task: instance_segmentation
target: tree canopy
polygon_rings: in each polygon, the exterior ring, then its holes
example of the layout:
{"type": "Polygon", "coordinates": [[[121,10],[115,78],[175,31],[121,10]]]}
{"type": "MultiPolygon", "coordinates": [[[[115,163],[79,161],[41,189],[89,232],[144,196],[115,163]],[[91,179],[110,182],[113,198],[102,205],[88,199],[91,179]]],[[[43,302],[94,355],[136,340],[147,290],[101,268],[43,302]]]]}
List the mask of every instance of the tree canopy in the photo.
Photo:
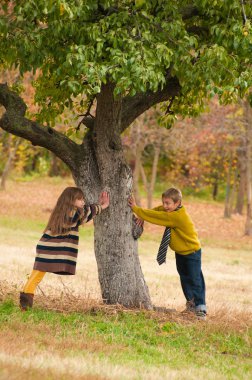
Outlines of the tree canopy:
{"type": "Polygon", "coordinates": [[[101,90],[102,84],[109,82],[114,83],[114,96],[123,97],[125,105],[132,105],[134,100],[147,103],[136,114],[124,115],[122,122],[122,130],[150,105],[165,101],[164,108],[165,120],[170,123],[177,113],[194,115],[201,109],[205,98],[217,93],[223,102],[228,102],[244,95],[251,85],[252,39],[250,19],[252,15],[251,1],[229,0],[191,0],[134,0],[100,0],[55,0],[24,0],[8,2],[3,0],[0,10],[0,60],[7,66],[15,66],[19,68],[21,75],[27,71],[39,71],[39,78],[35,81],[36,93],[35,99],[40,105],[39,121],[52,121],[67,108],[79,105],[84,110],[101,90]],[[175,90],[166,93],[167,88],[175,90]]]}

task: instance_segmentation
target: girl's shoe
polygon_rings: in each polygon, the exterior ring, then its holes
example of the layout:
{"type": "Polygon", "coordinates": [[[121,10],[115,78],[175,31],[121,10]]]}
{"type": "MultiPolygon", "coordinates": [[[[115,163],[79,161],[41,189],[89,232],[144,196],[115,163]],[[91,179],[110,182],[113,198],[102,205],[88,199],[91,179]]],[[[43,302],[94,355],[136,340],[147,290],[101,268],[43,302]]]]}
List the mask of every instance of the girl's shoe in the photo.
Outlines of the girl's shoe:
{"type": "Polygon", "coordinates": [[[20,295],[20,308],[22,311],[26,311],[28,308],[32,308],[33,304],[33,302],[34,294],[21,292],[20,295]]]}

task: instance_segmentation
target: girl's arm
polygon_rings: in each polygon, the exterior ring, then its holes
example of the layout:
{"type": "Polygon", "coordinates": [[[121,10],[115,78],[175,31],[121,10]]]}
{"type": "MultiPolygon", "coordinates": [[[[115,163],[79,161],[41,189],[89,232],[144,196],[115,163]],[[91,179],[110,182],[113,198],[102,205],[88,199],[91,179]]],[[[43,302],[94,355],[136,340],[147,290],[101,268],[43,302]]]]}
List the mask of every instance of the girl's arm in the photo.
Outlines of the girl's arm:
{"type": "Polygon", "coordinates": [[[97,215],[99,215],[102,211],[102,210],[106,209],[109,205],[110,200],[109,195],[107,192],[102,192],[99,197],[99,204],[92,204],[89,206],[84,206],[84,217],[81,222],[81,224],[87,223],[97,215]]]}

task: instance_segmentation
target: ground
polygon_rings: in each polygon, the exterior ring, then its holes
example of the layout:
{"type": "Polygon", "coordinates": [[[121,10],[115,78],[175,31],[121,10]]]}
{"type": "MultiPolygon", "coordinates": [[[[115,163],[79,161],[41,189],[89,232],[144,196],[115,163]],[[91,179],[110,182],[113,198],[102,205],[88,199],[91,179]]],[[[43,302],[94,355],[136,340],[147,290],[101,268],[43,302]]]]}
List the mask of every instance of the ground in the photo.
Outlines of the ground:
{"type": "MultiPolygon", "coordinates": [[[[93,249],[93,227],[92,222],[84,226],[81,232],[80,250],[76,276],[70,277],[47,274],[36,294],[34,311],[22,316],[18,309],[18,294],[31,270],[34,259],[35,247],[57,198],[65,187],[73,184],[72,179],[38,179],[32,182],[14,181],[8,182],[6,191],[0,191],[1,274],[0,289],[0,304],[2,315],[0,338],[0,379],[37,379],[42,374],[37,370],[41,366],[45,369],[46,379],[65,379],[72,370],[76,379],[195,379],[204,374],[204,379],[249,379],[249,363],[251,356],[247,353],[249,341],[248,330],[251,325],[252,305],[252,287],[251,280],[252,258],[252,238],[244,236],[245,216],[234,216],[230,219],[223,219],[223,204],[185,199],[184,203],[195,222],[203,248],[203,270],[207,287],[208,320],[205,325],[198,325],[195,319],[181,315],[185,303],[175,266],[174,253],[169,251],[166,265],[159,267],[155,259],[163,228],[145,223],[145,231],[139,242],[140,261],[153,303],[176,311],[167,315],[154,313],[140,318],[138,311],[128,311],[118,307],[102,306],[96,264],[93,249]],[[146,343],[148,338],[148,357],[142,356],[131,364],[125,362],[125,356],[116,359],[116,364],[111,364],[111,357],[121,350],[126,355],[128,347],[143,355],[142,350],[146,343]],[[149,327],[149,335],[144,331],[140,337],[141,327],[135,330],[127,324],[119,341],[117,334],[125,319],[130,319],[134,326],[142,319],[157,325],[149,327]],[[196,335],[196,341],[204,332],[206,345],[200,348],[201,353],[198,360],[187,358],[186,364],[182,362],[177,364],[178,357],[185,356],[185,352],[198,349],[202,342],[187,341],[196,335]],[[81,331],[62,330],[57,323],[67,324],[67,317],[73,322],[75,313],[81,313],[77,320],[81,319],[81,331]],[[151,351],[155,357],[154,346],[167,364],[169,369],[168,373],[159,363],[159,359],[151,360],[151,351]],[[105,334],[105,328],[111,321],[111,328],[106,336],[109,342],[104,343],[99,334],[105,334]],[[140,348],[132,347],[131,334],[138,336],[140,348]],[[218,373],[215,355],[226,355],[219,360],[222,367],[218,373]],[[215,340],[220,332],[225,335],[217,349],[215,340]],[[64,322],[50,322],[50,318],[61,318],[59,313],[65,318],[64,322]],[[174,341],[175,346],[170,347],[165,337],[169,337],[169,344],[177,337],[182,339],[174,341]],[[95,332],[91,340],[87,335],[93,328],[95,332]],[[141,367],[141,361],[148,363],[144,371],[141,367]],[[239,341],[245,341],[245,348],[240,348],[239,341]],[[206,341],[210,336],[214,338],[214,343],[206,341]],[[188,365],[184,372],[178,367],[188,365]],[[56,335],[49,329],[52,323],[56,335]],[[30,357],[30,346],[35,354],[30,357]],[[82,361],[78,360],[81,351],[83,356],[82,361]],[[230,363],[234,359],[238,359],[237,364],[230,363]],[[197,360],[206,361],[201,366],[197,360]],[[238,334],[235,341],[231,335],[238,334]],[[102,323],[101,331],[97,326],[102,323]],[[239,361],[243,362],[243,367],[239,365],[239,361]],[[190,328],[190,335],[185,331],[190,328]],[[50,359],[53,353],[54,362],[50,359]],[[156,342],[153,347],[151,341],[156,342]],[[77,334],[73,340],[73,334],[77,334]]],[[[155,198],[155,206],[160,201],[155,198]]]]}

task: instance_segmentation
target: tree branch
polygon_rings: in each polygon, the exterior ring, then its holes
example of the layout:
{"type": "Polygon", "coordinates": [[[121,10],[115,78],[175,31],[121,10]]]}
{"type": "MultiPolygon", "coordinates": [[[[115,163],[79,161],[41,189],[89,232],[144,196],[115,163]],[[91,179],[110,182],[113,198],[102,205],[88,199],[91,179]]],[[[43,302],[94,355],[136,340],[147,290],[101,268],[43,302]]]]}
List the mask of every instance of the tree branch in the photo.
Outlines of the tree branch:
{"type": "Polygon", "coordinates": [[[182,7],[181,13],[183,21],[187,20],[199,15],[199,11],[197,7],[194,5],[189,5],[183,8],[182,7]]]}
{"type": "Polygon", "coordinates": [[[145,93],[141,93],[131,97],[128,96],[123,99],[122,109],[121,132],[122,132],[139,116],[144,112],[154,105],[168,100],[178,95],[180,91],[180,86],[178,80],[175,78],[170,78],[167,82],[165,87],[161,90],[154,92],[149,91],[145,93]]]}
{"type": "Polygon", "coordinates": [[[245,1],[241,0],[242,11],[243,21],[244,26],[245,25],[247,21],[247,18],[245,10],[244,2],[245,1]]]}
{"type": "Polygon", "coordinates": [[[0,84],[0,104],[5,107],[6,111],[0,120],[0,128],[10,133],[30,141],[33,145],[37,145],[45,148],[51,151],[64,162],[65,162],[72,171],[75,171],[78,164],[78,154],[80,151],[80,146],[59,132],[49,127],[45,127],[24,117],[27,107],[21,97],[8,88],[7,84],[0,84]]]}
{"type": "Polygon", "coordinates": [[[95,96],[91,99],[90,99],[87,110],[84,115],[80,115],[78,116],[83,116],[83,119],[79,122],[77,127],[76,130],[78,130],[80,129],[80,125],[83,124],[88,128],[93,128],[94,124],[94,120],[95,118],[90,112],[90,111],[92,107],[96,96],[95,96]]]}

